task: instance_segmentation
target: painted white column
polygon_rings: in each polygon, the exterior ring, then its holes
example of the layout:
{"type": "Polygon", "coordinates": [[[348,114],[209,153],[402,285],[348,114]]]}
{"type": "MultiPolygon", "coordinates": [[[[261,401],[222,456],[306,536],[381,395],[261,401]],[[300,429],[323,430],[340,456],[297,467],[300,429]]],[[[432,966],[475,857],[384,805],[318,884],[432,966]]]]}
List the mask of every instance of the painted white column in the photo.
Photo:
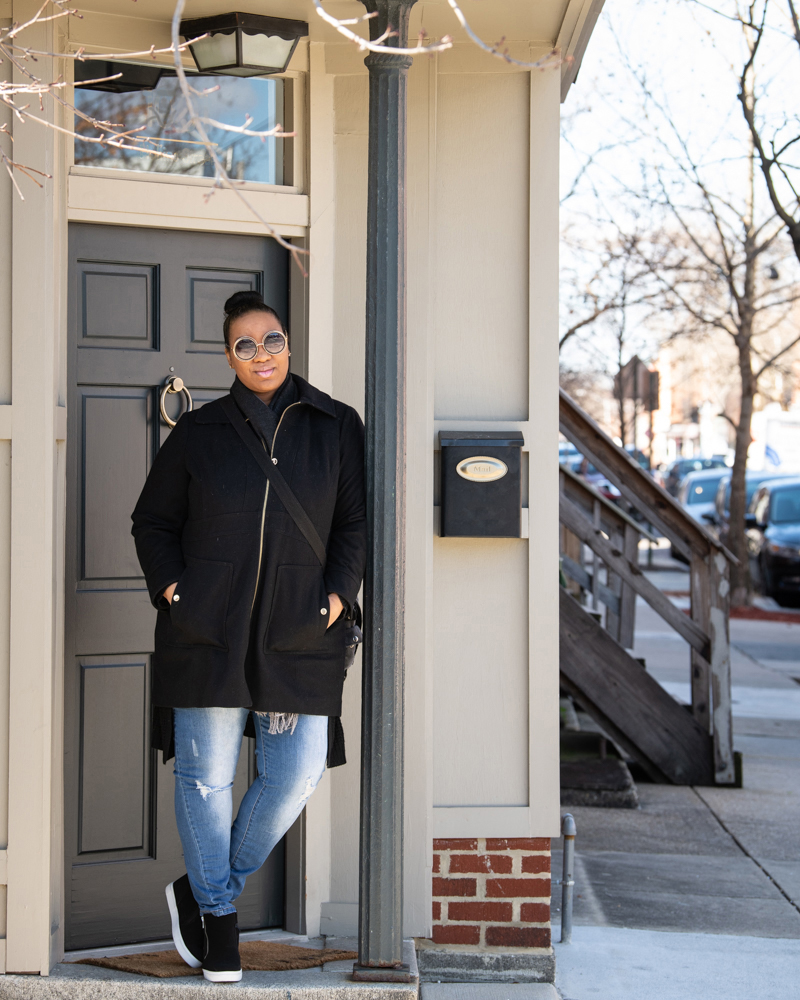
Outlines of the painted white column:
{"type": "MultiPolygon", "coordinates": [[[[9,655],[10,569],[10,539],[11,517],[10,509],[12,412],[11,401],[11,282],[12,184],[7,172],[3,169],[0,173],[0,853],[5,861],[8,827],[8,709],[9,655]]],[[[6,903],[5,864],[1,864],[3,874],[0,878],[0,927],[4,936],[6,903]]],[[[4,105],[0,110],[0,126],[11,127],[11,113],[4,105]]],[[[5,969],[5,940],[3,936],[0,940],[0,973],[5,969]]],[[[0,137],[4,150],[10,155],[11,140],[7,137],[0,137]]],[[[11,19],[0,19],[0,27],[10,27],[11,19]]]]}
{"type": "MultiPolygon", "coordinates": [[[[331,394],[333,387],[334,259],[335,224],[333,155],[334,129],[334,112],[333,77],[326,74],[324,44],[311,41],[309,45],[309,173],[310,219],[308,245],[310,257],[305,260],[309,274],[308,297],[308,381],[323,391],[331,394]]],[[[320,934],[321,903],[330,900],[331,858],[331,776],[326,774],[306,807],[306,915],[307,933],[312,937],[320,934]]]]}
{"type": "Polygon", "coordinates": [[[333,386],[333,336],[335,301],[334,277],[335,222],[334,129],[334,77],[326,73],[324,43],[310,42],[309,47],[309,119],[308,126],[309,158],[309,256],[305,265],[309,272],[308,351],[308,380],[323,392],[331,393],[333,386]]]}
{"type": "Polygon", "coordinates": [[[528,489],[530,514],[528,595],[529,633],[529,799],[533,821],[531,835],[558,837],[560,800],[558,695],[559,691],[559,617],[558,402],[558,297],[560,94],[559,73],[550,70],[530,73],[529,358],[529,474],[528,489]]]}
{"type": "MultiPolygon", "coordinates": [[[[8,838],[7,971],[47,974],[58,944],[62,905],[62,672],[64,471],[63,450],[65,378],[64,272],[66,231],[63,141],[54,132],[35,123],[14,123],[14,159],[56,176],[40,189],[21,178],[26,201],[14,198],[12,205],[12,338],[11,388],[14,405],[11,496],[8,838]]],[[[50,21],[26,32],[25,43],[49,52],[58,44],[59,30],[50,21]]],[[[34,16],[40,5],[36,0],[14,0],[13,19],[21,22],[34,16]]],[[[59,73],[51,60],[40,58],[35,71],[48,81],[59,73]]],[[[46,98],[43,118],[53,116],[52,103],[46,98]]]]}

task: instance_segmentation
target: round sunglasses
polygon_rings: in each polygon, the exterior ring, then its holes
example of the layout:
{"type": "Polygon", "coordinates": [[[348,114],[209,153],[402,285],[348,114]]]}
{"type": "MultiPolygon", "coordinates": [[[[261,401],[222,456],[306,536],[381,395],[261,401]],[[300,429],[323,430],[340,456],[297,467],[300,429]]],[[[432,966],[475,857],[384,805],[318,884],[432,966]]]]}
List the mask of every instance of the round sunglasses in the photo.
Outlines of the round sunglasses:
{"type": "Polygon", "coordinates": [[[235,357],[241,361],[250,361],[256,358],[259,346],[263,346],[266,353],[272,355],[280,354],[285,348],[287,344],[287,336],[281,331],[271,331],[265,335],[260,345],[254,338],[247,336],[237,339],[234,344],[232,350],[235,357]]]}

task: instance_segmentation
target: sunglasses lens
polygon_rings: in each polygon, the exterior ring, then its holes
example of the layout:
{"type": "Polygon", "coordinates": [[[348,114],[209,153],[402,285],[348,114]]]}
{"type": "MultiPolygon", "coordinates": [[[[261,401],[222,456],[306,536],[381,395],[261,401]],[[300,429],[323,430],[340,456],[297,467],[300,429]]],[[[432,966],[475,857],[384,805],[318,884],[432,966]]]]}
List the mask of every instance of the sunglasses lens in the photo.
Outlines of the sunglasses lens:
{"type": "Polygon", "coordinates": [[[256,357],[258,350],[258,346],[255,340],[248,337],[238,340],[234,347],[234,353],[237,358],[242,361],[249,361],[256,357]]]}
{"type": "Polygon", "coordinates": [[[285,346],[285,335],[281,332],[275,331],[267,334],[264,340],[264,345],[267,352],[274,355],[282,352],[285,346]]]}

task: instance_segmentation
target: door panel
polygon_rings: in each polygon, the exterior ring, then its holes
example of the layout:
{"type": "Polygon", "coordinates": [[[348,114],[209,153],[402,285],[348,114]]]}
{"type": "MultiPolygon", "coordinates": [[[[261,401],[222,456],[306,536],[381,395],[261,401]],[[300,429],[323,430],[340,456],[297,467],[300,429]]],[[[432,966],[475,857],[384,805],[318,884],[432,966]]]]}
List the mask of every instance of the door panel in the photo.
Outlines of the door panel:
{"type": "Polygon", "coordinates": [[[133,656],[82,657],[80,662],[81,682],[80,755],[80,797],[78,853],[85,864],[88,854],[113,852],[115,859],[151,856],[152,841],[149,796],[151,754],[146,743],[148,706],[149,655],[133,656]]]}
{"type": "MultiPolygon", "coordinates": [[[[156,452],[170,432],[159,413],[159,399],[166,377],[179,375],[189,388],[196,408],[227,392],[233,377],[225,358],[222,336],[223,302],[238,289],[257,289],[286,318],[288,294],[287,253],[270,239],[82,225],[70,226],[68,494],[67,522],[65,788],[67,900],[66,949],[97,947],[167,938],[171,932],[163,887],[185,871],[174,817],[172,761],[165,766],[150,747],[150,673],[155,619],[130,535],[130,516],[156,452]]],[[[242,929],[281,925],[284,914],[284,846],[282,842],[236,903],[242,929]]],[[[234,806],[238,805],[256,773],[252,741],[245,739],[234,786],[234,806]]],[[[167,395],[166,410],[174,420],[187,404],[182,394],[167,395]]]]}
{"type": "Polygon", "coordinates": [[[152,436],[148,434],[152,393],[149,388],[105,387],[78,387],[81,423],[78,429],[82,451],[79,483],[81,567],[78,583],[80,589],[96,590],[100,587],[141,587],[141,573],[130,528],[130,517],[152,461],[152,436]]]}
{"type": "Polygon", "coordinates": [[[80,291],[79,347],[156,350],[157,314],[157,284],[158,270],[156,266],[107,264],[95,262],[81,269],[80,291]]]}
{"type": "Polygon", "coordinates": [[[187,315],[188,321],[188,340],[187,351],[219,353],[220,331],[218,312],[220,303],[238,291],[258,291],[260,286],[260,275],[256,272],[242,272],[238,273],[216,269],[186,268],[188,305],[187,315]]]}

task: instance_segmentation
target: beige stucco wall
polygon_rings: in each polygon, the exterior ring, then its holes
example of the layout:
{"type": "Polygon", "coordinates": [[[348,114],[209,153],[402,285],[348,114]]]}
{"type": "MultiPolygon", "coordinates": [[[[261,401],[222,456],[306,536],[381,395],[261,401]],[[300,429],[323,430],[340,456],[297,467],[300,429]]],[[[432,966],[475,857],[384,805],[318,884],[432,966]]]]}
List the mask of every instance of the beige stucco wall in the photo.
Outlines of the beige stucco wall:
{"type": "MultiPolygon", "coordinates": [[[[552,541],[440,539],[434,536],[436,429],[524,429],[527,448],[536,449],[536,506],[530,514],[544,535],[556,536],[557,509],[545,500],[547,476],[555,477],[557,357],[557,240],[558,76],[510,70],[473,51],[460,49],[413,65],[409,75],[408,238],[408,563],[406,571],[406,934],[426,935],[430,927],[430,859],[438,816],[448,825],[447,836],[557,836],[557,611],[549,594],[557,579],[557,552],[552,541]],[[534,140],[540,152],[530,159],[534,140]]],[[[325,65],[334,76],[336,209],[333,383],[335,394],[362,409],[365,270],[368,78],[362,64],[346,46],[328,46],[325,65]]],[[[358,771],[350,767],[331,773],[331,894],[324,926],[341,934],[355,927],[358,886],[358,771]]],[[[356,669],[346,683],[345,718],[350,761],[357,761],[361,677],[356,669]]]]}
{"type": "MultiPolygon", "coordinates": [[[[517,71],[462,43],[453,52],[414,63],[409,79],[408,430],[406,704],[406,933],[426,935],[430,926],[430,868],[433,836],[551,836],[558,830],[557,695],[557,186],[559,74],[517,71]],[[525,436],[524,470],[535,470],[535,489],[529,489],[534,539],[502,541],[439,539],[434,535],[436,436],[438,429],[521,429],[525,436]]],[[[44,973],[59,954],[63,903],[61,777],[63,579],[66,220],[253,233],[259,226],[222,192],[206,204],[198,187],[66,176],[66,145],[52,133],[30,125],[18,131],[15,154],[55,174],[42,193],[27,187],[25,203],[12,198],[6,175],[0,171],[0,942],[6,913],[3,871],[8,860],[8,969],[44,973]]],[[[362,409],[366,208],[367,78],[362,55],[320,30],[307,3],[313,39],[299,50],[296,67],[307,87],[307,163],[310,180],[306,193],[252,195],[285,235],[307,238],[312,257],[308,297],[309,377],[322,388],[362,409]]],[[[344,709],[350,764],[327,775],[308,807],[308,930],[316,934],[328,903],[329,931],[352,928],[357,900],[360,658],[346,684],[344,709]]],[[[108,50],[167,41],[166,0],[140,0],[131,16],[96,12],[113,4],[95,0],[66,42],[53,25],[39,30],[40,47],[85,43],[108,50]]],[[[504,0],[501,11],[522,31],[530,4],[504,0]]],[[[294,0],[275,0],[268,12],[298,17],[294,0]]],[[[35,0],[13,0],[17,20],[34,13],[35,0]]],[[[565,3],[553,3],[545,27],[551,38],[565,3]]],[[[417,8],[437,18],[445,11],[440,2],[417,8]]],[[[514,54],[527,58],[532,47],[514,42],[514,54]]]]}

